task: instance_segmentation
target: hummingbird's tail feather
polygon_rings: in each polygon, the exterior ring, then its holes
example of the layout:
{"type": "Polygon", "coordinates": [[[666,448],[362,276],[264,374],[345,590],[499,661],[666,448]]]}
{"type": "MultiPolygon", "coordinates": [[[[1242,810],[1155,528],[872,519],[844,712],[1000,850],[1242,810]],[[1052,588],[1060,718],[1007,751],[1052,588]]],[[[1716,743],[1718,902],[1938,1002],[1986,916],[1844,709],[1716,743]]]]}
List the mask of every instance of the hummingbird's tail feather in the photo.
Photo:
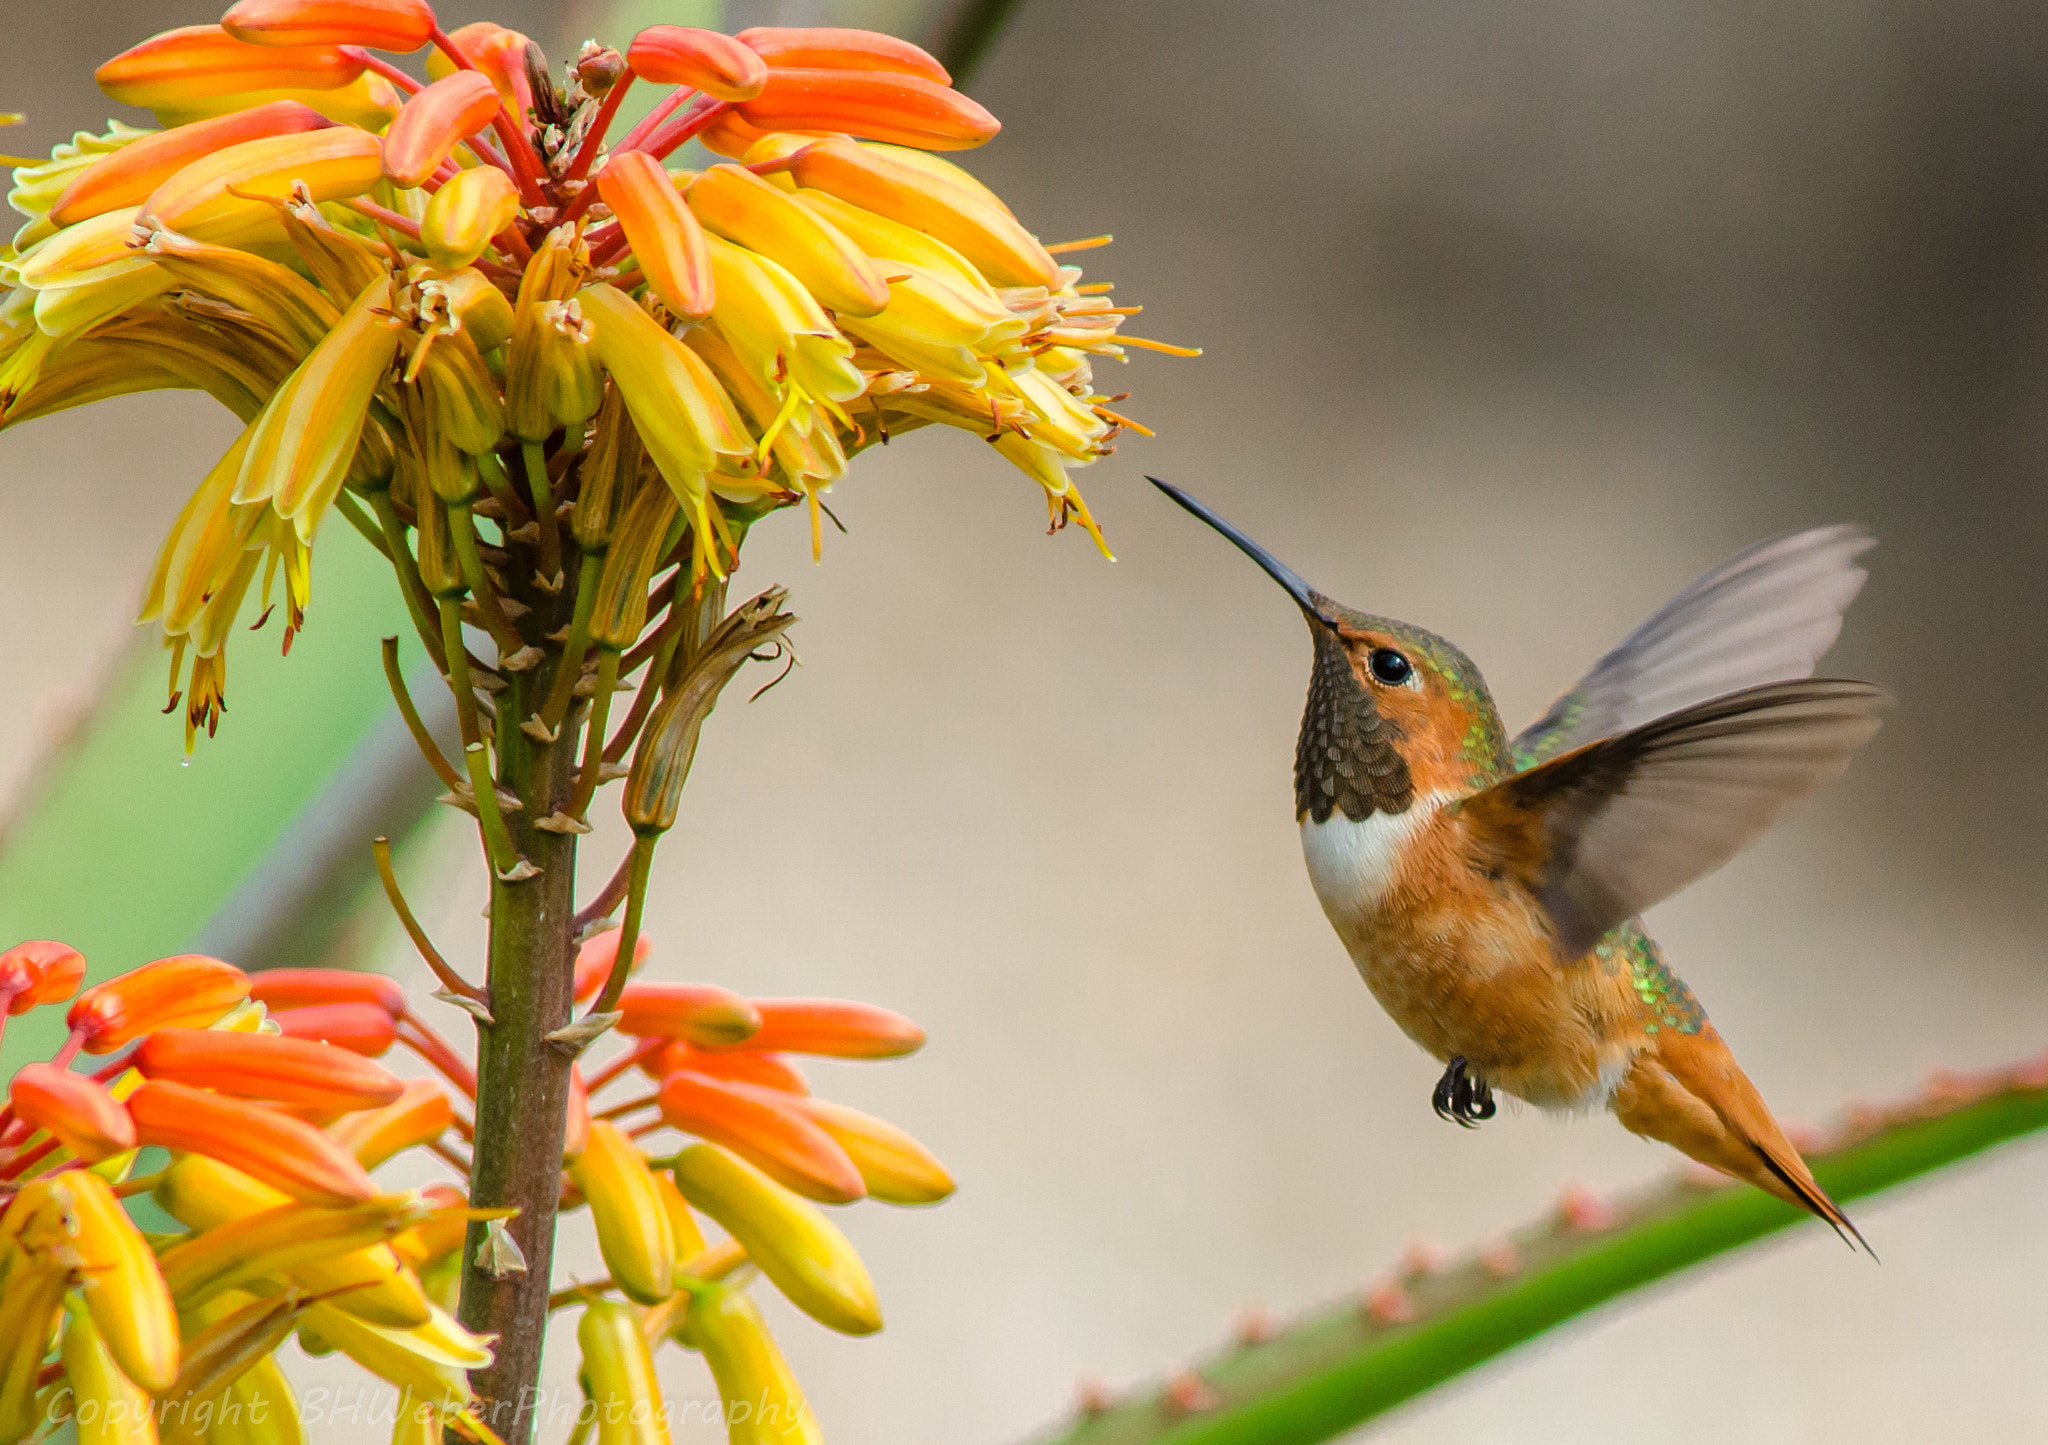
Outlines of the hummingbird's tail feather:
{"type": "Polygon", "coordinates": [[[1825,1193],[1713,1026],[1707,1025],[1698,1034],[1661,1034],[1652,1050],[1638,1056],[1610,1101],[1611,1111],[1629,1131],[1667,1143],[1699,1162],[1750,1183],[1819,1217],[1848,1243],[1876,1257],[1851,1220],[1825,1193]]]}

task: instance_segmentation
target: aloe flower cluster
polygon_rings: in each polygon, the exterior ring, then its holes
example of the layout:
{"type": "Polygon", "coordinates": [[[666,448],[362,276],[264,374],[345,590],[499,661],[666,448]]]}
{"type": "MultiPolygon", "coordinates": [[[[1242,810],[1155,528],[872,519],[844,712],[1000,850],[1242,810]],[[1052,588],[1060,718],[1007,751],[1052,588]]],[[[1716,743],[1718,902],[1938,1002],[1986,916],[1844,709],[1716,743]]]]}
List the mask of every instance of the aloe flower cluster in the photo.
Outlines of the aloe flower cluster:
{"type": "MultiPolygon", "coordinates": [[[[341,1354],[397,1390],[385,1411],[397,1441],[495,1437],[466,1373],[491,1363],[493,1342],[454,1319],[462,1246],[472,1220],[483,1223],[499,1269],[522,1267],[500,1209],[472,1208],[467,1191],[476,1073],[390,978],[332,969],[282,969],[253,976],[204,955],[163,958],[77,994],[85,960],[63,944],[34,940],[0,954],[0,987],[10,1013],[69,1001],[69,1038],[55,1058],[17,1071],[0,1126],[0,1438],[21,1441],[71,1419],[85,1441],[285,1445],[305,1438],[293,1389],[274,1355],[292,1337],[313,1354],[341,1354]],[[386,1189],[370,1172],[411,1150],[432,1153],[449,1179],[417,1189],[386,1189]],[[145,1235],[119,1201],[146,1192],[181,1229],[145,1235]],[[440,1077],[399,1078],[376,1060],[402,1045],[429,1063],[440,1077]],[[133,1173],[144,1148],[169,1151],[146,1176],[133,1173]]],[[[883,1121],[813,1096],[791,1053],[878,1059],[914,1051],[924,1036],[907,1018],[865,1004],[821,999],[746,999],[718,987],[634,982],[622,994],[629,1045],[575,1086],[560,1188],[570,1208],[587,1206],[608,1276],[568,1283],[549,1304],[581,1312],[583,1415],[606,1441],[668,1438],[653,1352],[670,1342],[701,1352],[713,1369],[735,1440],[817,1441],[819,1428],[753,1301],[731,1278],[749,1265],[815,1320],[852,1335],[882,1327],[874,1287],[853,1246],[812,1202],[936,1203],[953,1189],[945,1169],[913,1138],[883,1121]],[[694,1137],[655,1163],[638,1141],[665,1130],[694,1137]],[[644,1073],[653,1091],[607,1105],[603,1091],[644,1073]]],[[[615,930],[586,942],[576,965],[578,993],[593,996],[610,975],[621,939],[615,930]]]]}
{"type": "Polygon", "coordinates": [[[561,85],[525,36],[484,22],[445,35],[424,0],[241,0],[218,25],[169,30],[113,58],[96,75],[110,97],[155,111],[168,128],[80,134],[44,163],[17,168],[9,202],[30,218],[0,259],[0,426],[142,388],[204,389],[245,421],[245,432],[200,484],[166,540],[143,607],[170,644],[190,727],[214,728],[223,701],[225,640],[252,587],[270,604],[280,579],[287,644],[309,601],[309,546],[337,509],[394,557],[417,555],[415,606],[465,594],[513,669],[536,642],[523,592],[610,602],[569,639],[630,646],[649,574],[682,552],[691,580],[726,573],[751,522],[780,506],[808,505],[816,544],[821,500],[860,449],[934,422],[971,430],[1042,486],[1055,528],[1074,518],[1100,537],[1069,472],[1107,453],[1125,421],[1093,387],[1093,358],[1123,355],[1122,309],[1041,243],[973,176],[935,154],[985,142],[999,125],[918,48],[873,32],[768,28],[732,36],[672,25],[643,30],[624,53],[588,43],[561,85]],[[668,88],[646,120],[614,137],[611,121],[635,84],[668,88]],[[691,138],[725,159],[696,172],[663,164],[691,138]],[[432,48],[424,84],[378,54],[432,48]]]}

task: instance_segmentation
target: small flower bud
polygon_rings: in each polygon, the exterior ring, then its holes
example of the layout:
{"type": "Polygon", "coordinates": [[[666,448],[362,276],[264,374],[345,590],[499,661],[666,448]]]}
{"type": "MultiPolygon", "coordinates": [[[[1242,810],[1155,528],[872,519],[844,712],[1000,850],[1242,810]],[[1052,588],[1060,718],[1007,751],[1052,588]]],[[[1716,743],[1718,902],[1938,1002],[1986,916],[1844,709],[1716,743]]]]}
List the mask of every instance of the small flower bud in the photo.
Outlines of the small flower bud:
{"type": "Polygon", "coordinates": [[[824,27],[788,27],[766,26],[743,30],[734,37],[776,67],[882,71],[919,76],[943,86],[951,84],[951,77],[939,61],[918,46],[889,35],[870,30],[824,27]]]}
{"type": "Polygon", "coordinates": [[[576,301],[544,300],[523,304],[514,314],[504,390],[507,429],[524,441],[542,441],[560,427],[578,427],[599,410],[605,396],[602,376],[591,343],[595,334],[576,301]]]}
{"type": "Polygon", "coordinates": [[[53,1188],[66,1202],[82,1269],[92,1286],[83,1291],[84,1302],[114,1362],[129,1379],[149,1392],[165,1391],[176,1381],[180,1337],[168,1287],[154,1255],[105,1180],[87,1170],[71,1170],[54,1177],[53,1188]]]}
{"type": "Polygon", "coordinates": [[[701,318],[712,313],[715,291],[708,250],[696,215],[684,202],[662,163],[644,151],[627,151],[612,157],[595,179],[601,196],[617,217],[635,258],[656,295],[678,317],[701,318]]]}
{"type": "Polygon", "coordinates": [[[23,1065],[10,1084],[10,1100],[16,1117],[30,1126],[48,1131],[64,1148],[89,1164],[136,1147],[135,1127],[121,1104],[100,1084],[90,1078],[42,1061],[23,1065]]]}
{"type": "Polygon", "coordinates": [[[642,30],[632,40],[626,59],[635,73],[656,84],[688,86],[725,102],[745,101],[757,96],[768,81],[769,67],[761,55],[738,38],[714,31],[685,26],[655,25],[642,30]]]}
{"type": "Polygon", "coordinates": [[[585,94],[594,99],[602,100],[624,76],[628,68],[626,59],[615,49],[588,42],[584,51],[579,57],[572,71],[585,94]]]}
{"type": "Polygon", "coordinates": [[[281,100],[148,135],[94,163],[67,186],[50,209],[50,219],[63,227],[123,207],[141,205],[160,184],[195,160],[247,140],[327,128],[333,122],[299,101],[281,100]]]}
{"type": "Polygon", "coordinates": [[[397,1041],[396,1022],[390,1014],[374,1004],[356,1003],[338,1003],[279,1010],[270,1014],[285,1038],[323,1042],[367,1058],[381,1057],[397,1041]]]}
{"type": "Polygon", "coordinates": [[[791,1190],[822,1202],[845,1203],[863,1197],[866,1191],[861,1175],[843,1147],[832,1136],[791,1107],[794,1096],[724,1082],[686,1071],[665,1077],[657,1094],[662,1117],[670,1126],[724,1146],[741,1155],[791,1190]]]}
{"type": "Polygon", "coordinates": [[[633,646],[646,626],[649,585],[663,555],[663,544],[679,514],[678,502],[668,488],[658,485],[644,487],[634,496],[621,522],[619,535],[605,553],[588,626],[593,644],[619,653],[633,646]]]}
{"type": "MultiPolygon", "coordinates": [[[[525,117],[534,109],[534,98],[523,61],[530,39],[523,33],[488,22],[475,22],[457,28],[449,37],[455,45],[494,84],[507,111],[516,121],[525,117]]],[[[456,72],[455,65],[438,47],[427,56],[426,69],[429,79],[437,81],[456,72]]]]}
{"type": "Polygon", "coordinates": [[[282,48],[253,45],[231,35],[216,24],[169,29],[125,51],[100,66],[94,76],[101,89],[116,101],[149,109],[179,106],[208,98],[279,89],[331,90],[348,85],[363,74],[367,61],[328,44],[282,48]]]}
{"type": "Polygon", "coordinates": [[[475,70],[456,71],[409,98],[387,131],[383,145],[382,159],[383,175],[396,186],[408,188],[423,186],[459,143],[489,126],[499,110],[500,98],[490,78],[475,70]]]}
{"type": "Polygon", "coordinates": [[[644,1061],[641,1067],[648,1076],[657,1080],[672,1072],[685,1069],[717,1079],[747,1084],[807,1096],[811,1091],[808,1081],[799,1069],[780,1054],[749,1051],[711,1052],[696,1048],[679,1038],[665,1046],[661,1052],[644,1061]]]}
{"type": "Polygon", "coordinates": [[[659,1036],[683,1039],[696,1044],[737,1043],[750,1037],[760,1025],[760,1016],[744,998],[718,986],[675,983],[636,982],[628,985],[619,998],[620,1031],[635,1036],[659,1036]]]}
{"type": "Polygon", "coordinates": [[[834,131],[929,150],[954,150],[982,145],[1002,128],[994,116],[972,99],[932,79],[895,72],[772,67],[761,93],[737,107],[749,123],[765,130],[834,131]]]}
{"type": "Polygon", "coordinates": [[[656,1304],[673,1293],[676,1250],[669,1218],[646,1160],[615,1123],[596,1119],[590,1123],[585,1149],[569,1165],[568,1174],[589,1204],[603,1257],[614,1281],[628,1297],[642,1304],[656,1304]]]}
{"type": "Polygon", "coordinates": [[[470,265],[512,221],[518,210],[518,194],[510,178],[496,167],[484,165],[461,171],[442,185],[428,203],[421,222],[421,239],[433,263],[451,270],[470,265]]]}
{"type": "Polygon", "coordinates": [[[202,955],[180,955],[152,962],[86,990],[73,1004],[66,1018],[70,1028],[84,1037],[83,1050],[91,1054],[108,1054],[146,1033],[167,1026],[206,1027],[248,996],[249,980],[239,968],[202,955]]]}
{"type": "Polygon", "coordinates": [[[249,997],[275,1011],[334,1004],[372,1004],[394,1018],[404,1011],[407,1001],[404,988],[393,978],[365,970],[316,968],[282,968],[263,970],[250,978],[249,997]]]}
{"type": "Polygon", "coordinates": [[[424,0],[239,0],[223,15],[222,28],[238,38],[259,46],[341,45],[366,47],[396,53],[412,53],[430,41],[436,24],[434,12],[424,0]]]}
{"type": "Polygon", "coordinates": [[[933,1204],[950,1196],[957,1186],[940,1161],[910,1134],[887,1122],[833,1102],[809,1097],[790,1098],[786,1105],[824,1129],[846,1152],[859,1171],[869,1196],[898,1206],[933,1204]]]}
{"type": "Polygon", "coordinates": [[[63,943],[46,940],[30,940],[0,953],[0,995],[6,998],[6,1014],[17,1015],[42,1004],[64,1001],[76,991],[85,973],[86,961],[79,951],[63,943]]]}
{"type": "Polygon", "coordinates": [[[742,1403],[754,1418],[776,1421],[778,1437],[768,1437],[766,1430],[748,1432],[755,1438],[777,1438],[778,1445],[822,1445],[823,1438],[810,1407],[753,1301],[744,1292],[721,1285],[706,1285],[693,1292],[691,1307],[676,1334],[688,1345],[702,1353],[714,1377],[729,1418],[740,1417],[742,1403]]]}
{"type": "MultiPolygon", "coordinates": [[[[601,1445],[664,1445],[668,1439],[667,1414],[648,1343],[631,1308],[615,1301],[595,1300],[587,1306],[577,1328],[577,1337],[582,1357],[582,1378],[595,1419],[602,1422],[597,1435],[601,1445]]],[[[733,1439],[742,1438],[742,1426],[736,1422],[732,1428],[733,1439]]],[[[745,1425],[745,1438],[752,1438],[756,1431],[745,1425]]]]}
{"type": "MultiPolygon", "coordinates": [[[[740,1044],[722,1046],[850,1058],[892,1058],[915,1052],[925,1041],[924,1031],[910,1019],[886,1009],[852,1000],[788,998],[751,1000],[761,1017],[761,1029],[740,1044]]],[[[703,1043],[703,1048],[716,1049],[721,1045],[703,1043]]]]}
{"type": "Polygon", "coordinates": [[[305,1105],[340,1112],[382,1107],[400,1098],[404,1085],[375,1061],[334,1045],[275,1034],[240,1033],[196,1028],[161,1028],[144,1039],[133,1058],[134,1066],[147,1078],[209,1088],[238,1097],[305,1105]]]}
{"type": "Polygon", "coordinates": [[[377,138],[349,125],[275,135],[231,145],[193,161],[161,183],[143,204],[143,219],[198,240],[227,244],[274,239],[280,227],[277,210],[265,198],[282,199],[302,187],[315,203],[363,195],[380,181],[382,148],[377,138]]]}

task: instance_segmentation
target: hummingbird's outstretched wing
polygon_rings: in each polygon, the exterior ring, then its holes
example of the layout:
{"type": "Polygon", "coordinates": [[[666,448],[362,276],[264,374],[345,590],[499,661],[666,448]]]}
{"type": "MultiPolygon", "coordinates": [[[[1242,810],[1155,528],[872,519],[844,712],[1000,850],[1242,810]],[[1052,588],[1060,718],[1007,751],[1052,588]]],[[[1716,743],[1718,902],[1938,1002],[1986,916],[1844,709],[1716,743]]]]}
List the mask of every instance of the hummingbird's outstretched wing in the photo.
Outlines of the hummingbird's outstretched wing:
{"type": "Polygon", "coordinates": [[[1726,862],[1762,832],[1785,806],[1843,770],[1852,751],[1873,736],[1890,694],[1870,683],[1832,679],[1801,679],[1765,684],[1709,700],[1563,755],[1462,800],[1485,866],[1522,883],[1550,914],[1564,959],[1577,959],[1616,926],[1726,862]]]}
{"type": "Polygon", "coordinates": [[[1511,744],[1516,768],[1529,768],[1596,739],[1608,737],[1708,698],[1765,683],[1807,677],[1840,632],[1842,614],[1868,576],[1853,560],[1876,544],[1860,527],[1834,524],[1754,544],[1691,585],[1630,634],[1511,744]]]}

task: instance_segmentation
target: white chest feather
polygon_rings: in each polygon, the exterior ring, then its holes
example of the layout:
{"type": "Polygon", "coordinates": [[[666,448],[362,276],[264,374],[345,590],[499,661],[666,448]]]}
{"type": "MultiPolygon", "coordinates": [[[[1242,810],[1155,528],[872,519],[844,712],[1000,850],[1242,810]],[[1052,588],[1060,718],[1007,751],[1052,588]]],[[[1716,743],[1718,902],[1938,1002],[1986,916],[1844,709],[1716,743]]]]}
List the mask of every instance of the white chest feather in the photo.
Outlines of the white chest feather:
{"type": "Polygon", "coordinates": [[[1304,819],[1300,825],[1305,859],[1312,883],[1328,918],[1348,944],[1354,943],[1376,912],[1392,883],[1409,842],[1431,819],[1442,801],[1437,796],[1418,798],[1403,814],[1374,813],[1356,822],[1335,811],[1325,823],[1304,819]]]}

